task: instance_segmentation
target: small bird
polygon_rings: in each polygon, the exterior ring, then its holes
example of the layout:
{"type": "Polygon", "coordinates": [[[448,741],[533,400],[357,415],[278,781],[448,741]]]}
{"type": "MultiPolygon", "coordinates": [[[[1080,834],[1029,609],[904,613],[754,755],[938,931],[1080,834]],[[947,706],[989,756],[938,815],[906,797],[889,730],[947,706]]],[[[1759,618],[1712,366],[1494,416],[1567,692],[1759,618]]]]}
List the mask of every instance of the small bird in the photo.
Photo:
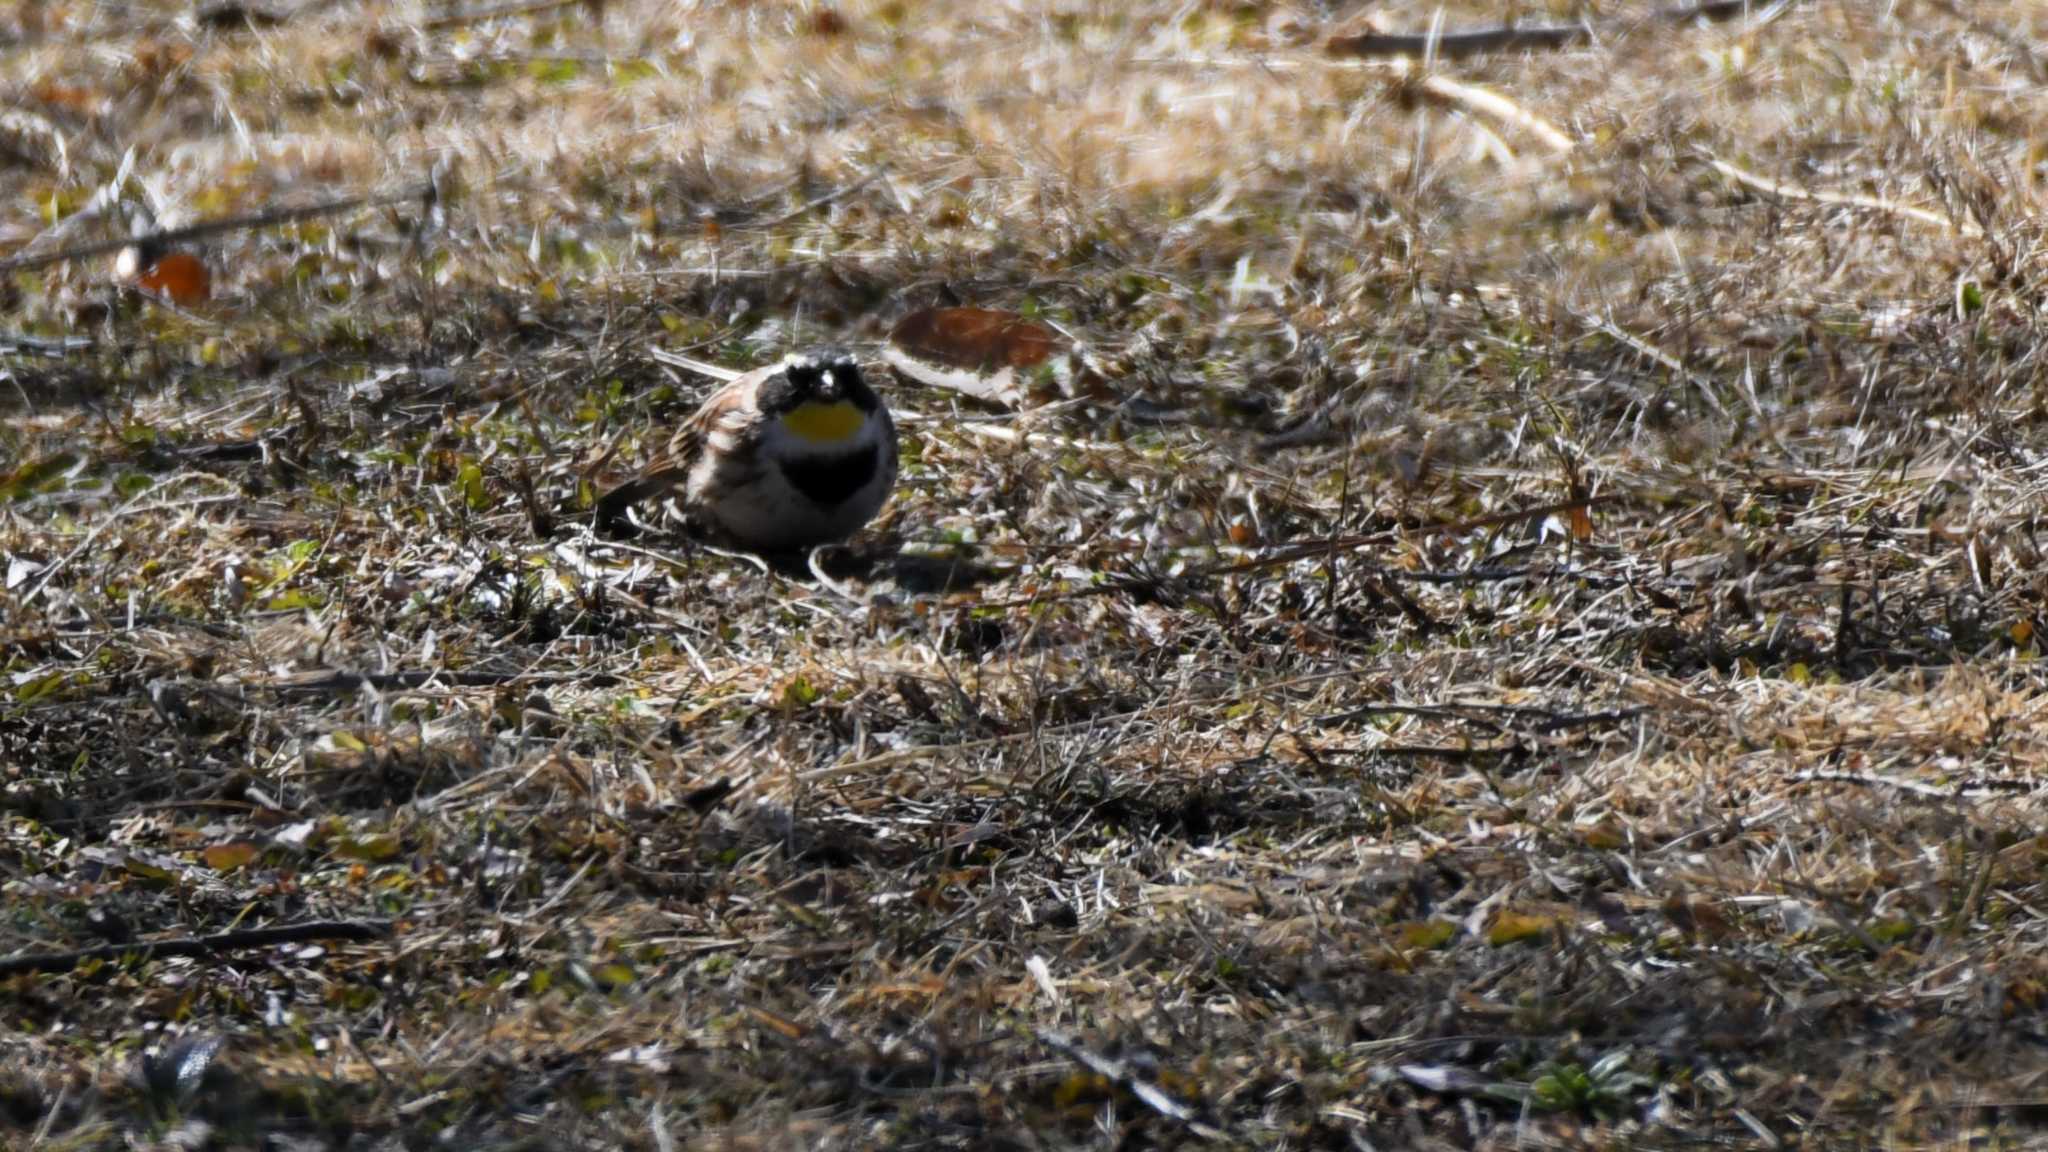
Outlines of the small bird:
{"type": "Polygon", "coordinates": [[[865,380],[853,355],[840,348],[817,348],[738,375],[664,352],[655,358],[727,379],[673,435],[666,452],[637,477],[601,495],[596,510],[600,527],[618,526],[630,505],[680,488],[685,510],[716,537],[747,550],[764,553],[797,551],[846,539],[876,515],[892,489],[899,467],[897,435],[888,408],[865,380]]]}

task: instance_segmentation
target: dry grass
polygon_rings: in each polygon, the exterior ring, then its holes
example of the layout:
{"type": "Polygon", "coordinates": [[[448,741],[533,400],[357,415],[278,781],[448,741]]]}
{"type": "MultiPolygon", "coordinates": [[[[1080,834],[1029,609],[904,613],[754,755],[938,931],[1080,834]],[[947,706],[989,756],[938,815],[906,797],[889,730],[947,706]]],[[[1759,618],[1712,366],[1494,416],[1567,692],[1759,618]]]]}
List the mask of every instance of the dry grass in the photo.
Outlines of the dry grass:
{"type": "MultiPolygon", "coordinates": [[[[140,940],[316,919],[391,919],[391,939],[111,962],[9,980],[0,1109],[8,1146],[350,1149],[1624,1145],[2013,1146],[2040,1139],[2048,687],[2040,666],[2044,335],[2042,14],[2027,2],[1791,2],[1730,23],[1672,28],[1610,3],[1590,47],[1425,66],[1327,57],[1344,13],[1274,4],[606,3],[482,17],[368,2],[207,10],[49,0],[0,15],[0,245],[28,254],[119,233],[140,205],[168,224],[439,178],[443,198],[214,239],[215,301],[177,310],[115,290],[99,260],[14,271],[0,288],[0,553],[0,799],[9,951],[90,947],[116,914],[140,940]],[[903,487],[828,587],[709,552],[592,539],[577,512],[704,390],[646,355],[656,345],[742,362],[826,336],[864,345],[944,286],[982,305],[1029,308],[1091,342],[1118,371],[1106,393],[1037,417],[1023,447],[961,432],[946,396],[889,388],[907,423],[903,487]],[[1590,519],[1500,516],[1592,494],[1590,519]]],[[[1385,29],[1428,29],[1435,3],[1374,5],[1385,29]]],[[[1461,3],[1446,28],[1497,23],[1500,6],[1461,3]]]]}

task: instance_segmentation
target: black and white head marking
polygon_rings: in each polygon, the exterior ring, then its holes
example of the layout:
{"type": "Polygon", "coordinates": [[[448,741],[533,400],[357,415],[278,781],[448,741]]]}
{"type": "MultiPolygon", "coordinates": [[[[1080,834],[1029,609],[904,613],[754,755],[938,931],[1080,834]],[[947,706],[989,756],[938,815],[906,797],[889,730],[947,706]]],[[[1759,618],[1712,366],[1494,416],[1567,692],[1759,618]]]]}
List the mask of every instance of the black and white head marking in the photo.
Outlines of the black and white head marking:
{"type": "Polygon", "coordinates": [[[879,407],[879,399],[867,383],[857,361],[850,352],[839,348],[821,348],[787,355],[778,367],[759,387],[756,404],[758,410],[765,415],[780,415],[808,402],[833,403],[844,399],[869,413],[879,407]]]}

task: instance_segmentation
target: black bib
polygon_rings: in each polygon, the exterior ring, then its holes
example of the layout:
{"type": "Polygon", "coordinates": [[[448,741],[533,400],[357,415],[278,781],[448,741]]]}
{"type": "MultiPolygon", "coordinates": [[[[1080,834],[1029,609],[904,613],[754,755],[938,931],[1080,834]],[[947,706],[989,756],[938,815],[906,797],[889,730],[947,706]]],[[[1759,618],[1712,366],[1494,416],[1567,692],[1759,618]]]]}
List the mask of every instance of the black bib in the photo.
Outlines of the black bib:
{"type": "Polygon", "coordinates": [[[807,457],[780,463],[783,474],[796,489],[821,506],[834,506],[851,497],[873,479],[879,465],[880,446],[876,445],[840,455],[807,457]]]}

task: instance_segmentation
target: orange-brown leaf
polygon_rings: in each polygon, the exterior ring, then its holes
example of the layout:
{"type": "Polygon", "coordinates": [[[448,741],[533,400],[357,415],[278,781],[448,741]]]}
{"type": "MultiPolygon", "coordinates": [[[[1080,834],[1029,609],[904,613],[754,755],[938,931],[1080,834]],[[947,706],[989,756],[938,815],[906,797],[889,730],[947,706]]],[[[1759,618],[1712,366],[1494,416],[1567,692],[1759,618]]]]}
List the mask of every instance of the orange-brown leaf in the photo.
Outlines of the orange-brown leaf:
{"type": "Polygon", "coordinates": [[[201,858],[208,867],[218,872],[229,872],[243,867],[255,858],[260,850],[257,844],[247,841],[233,841],[209,846],[201,852],[201,858]]]}
{"type": "Polygon", "coordinates": [[[163,298],[181,306],[191,306],[203,303],[210,298],[210,272],[198,257],[188,252],[170,252],[138,274],[135,282],[138,289],[163,298]]]}
{"type": "Polygon", "coordinates": [[[889,334],[891,343],[923,360],[947,366],[984,372],[1003,367],[1031,369],[1047,361],[1058,351],[1059,337],[1049,329],[1012,312],[968,307],[920,310],[903,317],[889,334]]]}
{"type": "Polygon", "coordinates": [[[1062,347],[1061,338],[1053,331],[1012,312],[966,307],[920,310],[903,317],[892,330],[885,358],[900,372],[917,382],[1011,405],[1021,400],[1025,375],[1054,359],[1062,347]]]}

